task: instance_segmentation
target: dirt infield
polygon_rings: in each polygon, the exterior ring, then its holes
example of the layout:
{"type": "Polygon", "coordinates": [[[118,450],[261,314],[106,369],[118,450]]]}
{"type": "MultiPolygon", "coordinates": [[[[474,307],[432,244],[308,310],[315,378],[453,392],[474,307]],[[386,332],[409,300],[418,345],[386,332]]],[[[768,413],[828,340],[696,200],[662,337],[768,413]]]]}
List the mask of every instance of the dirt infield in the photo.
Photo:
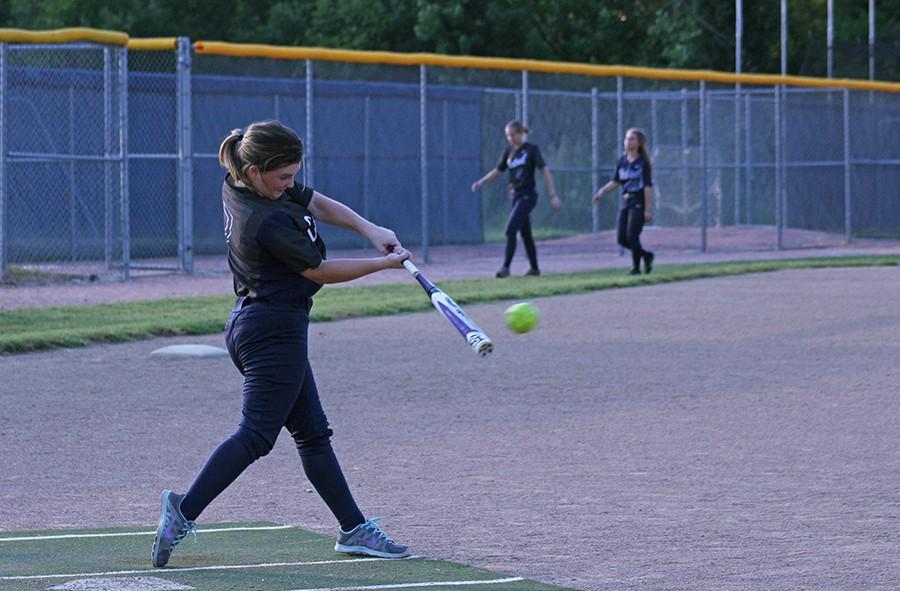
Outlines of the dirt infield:
{"type": "MultiPolygon", "coordinates": [[[[900,271],[896,268],[793,270],[536,300],[544,319],[529,336],[514,336],[502,326],[503,304],[472,306],[468,311],[494,338],[498,348],[490,359],[476,358],[436,313],[321,323],[311,328],[313,365],[335,433],[335,446],[362,507],[371,515],[386,515],[385,527],[419,554],[449,559],[590,590],[900,589],[900,452],[897,444],[900,404],[900,271]]],[[[197,339],[162,339],[0,358],[0,445],[4,450],[0,484],[0,529],[152,524],[156,519],[158,492],[163,487],[185,488],[215,445],[233,430],[238,414],[240,377],[227,360],[179,362],[148,357],[159,346],[188,341],[221,344],[221,335],[197,339]]],[[[201,521],[270,519],[331,533],[334,521],[304,478],[289,437],[283,436],[270,455],[255,464],[201,516],[201,521]]]]}
{"type": "MultiPolygon", "coordinates": [[[[719,261],[888,254],[900,254],[900,242],[885,240],[857,240],[851,245],[841,244],[836,235],[793,229],[785,230],[786,250],[771,250],[775,240],[775,229],[764,227],[727,227],[708,229],[709,252],[699,253],[700,230],[696,228],[647,228],[641,237],[646,247],[657,251],[657,264],[714,262],[719,261]]],[[[81,279],[61,283],[0,286],[0,311],[23,307],[65,306],[232,293],[232,284],[225,257],[198,257],[195,261],[195,274],[191,276],[153,272],[134,271],[129,282],[103,280],[92,282],[81,279]]],[[[619,255],[614,234],[609,231],[538,242],[541,269],[546,273],[573,272],[612,267],[630,268],[630,259],[619,255]]],[[[419,267],[434,281],[493,276],[502,259],[503,246],[499,244],[431,247],[429,264],[422,263],[420,250],[412,246],[419,267]]],[[[375,274],[344,285],[353,285],[410,281],[408,276],[402,269],[375,274]]],[[[330,251],[329,257],[373,257],[374,250],[330,251]]],[[[512,266],[513,274],[524,273],[528,267],[521,245],[512,266]]]]}

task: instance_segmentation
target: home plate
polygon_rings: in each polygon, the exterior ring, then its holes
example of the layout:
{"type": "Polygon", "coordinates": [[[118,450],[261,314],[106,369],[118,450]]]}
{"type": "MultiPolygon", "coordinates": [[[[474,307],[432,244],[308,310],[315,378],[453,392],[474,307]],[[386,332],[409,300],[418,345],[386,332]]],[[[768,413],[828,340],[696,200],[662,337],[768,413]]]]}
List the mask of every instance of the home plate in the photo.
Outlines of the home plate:
{"type": "Polygon", "coordinates": [[[156,577],[125,577],[123,578],[99,578],[75,580],[48,589],[54,590],[67,591],[183,591],[195,589],[192,587],[156,577]]]}
{"type": "Polygon", "coordinates": [[[151,357],[167,357],[178,358],[182,357],[205,358],[227,357],[228,353],[224,348],[200,344],[183,344],[168,346],[155,350],[151,353],[151,357]]]}

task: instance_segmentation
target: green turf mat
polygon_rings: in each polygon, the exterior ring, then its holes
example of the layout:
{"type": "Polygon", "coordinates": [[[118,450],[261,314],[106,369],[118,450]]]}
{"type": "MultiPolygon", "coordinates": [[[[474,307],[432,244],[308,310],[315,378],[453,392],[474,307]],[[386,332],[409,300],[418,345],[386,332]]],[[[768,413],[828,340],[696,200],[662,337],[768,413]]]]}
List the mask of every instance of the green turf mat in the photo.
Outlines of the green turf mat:
{"type": "Polygon", "coordinates": [[[401,560],[385,560],[339,554],[333,550],[334,538],[297,528],[268,523],[210,524],[198,530],[196,542],[189,536],[180,544],[166,568],[151,568],[150,551],[153,533],[150,527],[0,533],[0,591],[61,589],[87,591],[165,591],[169,589],[283,591],[287,590],[364,588],[397,589],[417,588],[434,590],[471,588],[511,591],[548,591],[562,588],[520,579],[515,574],[495,573],[458,564],[419,557],[401,560]]]}

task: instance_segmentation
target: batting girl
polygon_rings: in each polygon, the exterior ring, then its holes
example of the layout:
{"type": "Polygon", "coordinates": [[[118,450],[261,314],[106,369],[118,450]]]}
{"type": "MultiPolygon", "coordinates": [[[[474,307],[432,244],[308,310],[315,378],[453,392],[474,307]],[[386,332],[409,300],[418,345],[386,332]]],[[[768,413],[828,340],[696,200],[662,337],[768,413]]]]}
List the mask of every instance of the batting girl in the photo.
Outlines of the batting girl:
{"type": "Polygon", "coordinates": [[[647,140],[643,130],[632,128],[627,131],[624,140],[625,153],[618,161],[612,179],[596,192],[592,199],[592,203],[598,203],[606,193],[612,191],[618,186],[623,186],[623,193],[618,210],[617,237],[620,245],[631,250],[632,258],[632,266],[631,275],[640,274],[640,264],[643,259],[645,273],[651,273],[655,254],[643,249],[640,240],[640,236],[644,223],[652,220],[653,193],[651,169],[652,165],[646,146],[647,140]]]}
{"type": "Polygon", "coordinates": [[[540,169],[543,174],[551,205],[557,209],[561,207],[561,202],[555,191],[552,177],[538,146],[525,141],[525,135],[531,131],[518,121],[510,121],[505,128],[505,135],[509,145],[503,153],[497,166],[483,177],[472,184],[472,192],[478,191],[484,184],[493,180],[505,171],[509,171],[509,187],[512,200],[512,208],[505,231],[507,241],[504,262],[495,277],[508,277],[510,273],[510,265],[516,249],[516,235],[521,234],[530,265],[530,270],[525,275],[540,275],[536,251],[531,228],[530,213],[536,205],[537,199],[534,176],[535,169],[540,169]]]}
{"type": "Polygon", "coordinates": [[[307,354],[307,333],[312,297],[324,284],[347,281],[385,269],[402,267],[402,262],[410,256],[391,230],[374,225],[345,206],[308,187],[295,186],[294,178],[301,166],[304,145],[294,132],[277,121],[252,123],[245,131],[235,130],[221,144],[219,158],[227,172],[222,189],[228,258],[237,300],[226,325],[226,342],[231,358],[244,377],[242,415],[237,430],[215,449],[185,495],[163,490],[160,521],[152,550],[152,565],[164,567],[176,545],[194,529],[194,521],[251,463],[270,452],[282,428],[288,429],[296,445],[305,474],[341,525],[335,550],[389,558],[408,556],[407,546],[394,542],[358,509],[330,444],[331,430],[321,404],[307,354]],[[317,220],[349,229],[369,239],[383,256],[369,259],[326,259],[325,245],[317,229],[317,220]]]}

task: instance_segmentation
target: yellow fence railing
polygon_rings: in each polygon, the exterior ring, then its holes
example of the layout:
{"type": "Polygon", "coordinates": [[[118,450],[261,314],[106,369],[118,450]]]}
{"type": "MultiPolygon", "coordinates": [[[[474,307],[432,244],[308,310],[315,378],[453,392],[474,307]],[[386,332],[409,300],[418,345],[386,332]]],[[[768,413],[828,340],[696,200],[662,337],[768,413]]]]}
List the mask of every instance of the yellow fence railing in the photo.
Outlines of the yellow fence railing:
{"type": "Polygon", "coordinates": [[[866,90],[900,93],[900,83],[877,81],[755,74],[739,74],[707,70],[689,70],[620,66],[606,66],[590,64],[519,59],[444,55],[424,53],[403,53],[380,51],[341,50],[312,47],[290,47],[255,44],[239,44],[211,41],[196,41],[193,49],[200,54],[240,57],[255,57],[291,60],[311,60],[411,66],[420,65],[465,68],[509,70],[605,77],[621,76],[625,77],[662,80],[701,81],[728,84],[778,85],[866,90]]]}
{"type": "Polygon", "coordinates": [[[7,43],[68,43],[82,41],[121,46],[127,45],[129,41],[129,36],[123,32],[108,31],[88,28],[76,27],[42,31],[34,31],[12,28],[0,28],[0,42],[7,43]]]}
{"type": "Polygon", "coordinates": [[[141,38],[131,38],[125,33],[80,27],[41,31],[35,31],[13,28],[0,28],[0,43],[11,43],[36,44],[40,43],[59,44],[78,42],[88,42],[112,45],[127,46],[129,50],[142,51],[164,51],[177,49],[177,37],[141,38]]]}
{"type": "MultiPolygon", "coordinates": [[[[658,80],[708,82],[725,84],[778,85],[804,87],[837,88],[900,93],[900,83],[893,82],[758,74],[738,74],[718,71],[653,68],[615,65],[609,66],[581,63],[535,60],[378,51],[344,50],[313,47],[293,47],[258,44],[241,44],[212,41],[196,41],[193,50],[200,54],[239,57],[254,57],[290,60],[311,60],[408,66],[424,65],[445,67],[523,71],[604,77],[625,77],[658,80]]],[[[11,28],[0,28],[0,43],[65,43],[81,41],[127,46],[129,50],[144,51],[176,50],[177,37],[143,38],[130,38],[126,33],[85,28],[67,28],[44,31],[33,31],[11,28]]]]}
{"type": "Polygon", "coordinates": [[[176,49],[178,44],[178,37],[162,37],[160,38],[130,38],[128,42],[127,46],[130,51],[172,51],[176,49]]]}

